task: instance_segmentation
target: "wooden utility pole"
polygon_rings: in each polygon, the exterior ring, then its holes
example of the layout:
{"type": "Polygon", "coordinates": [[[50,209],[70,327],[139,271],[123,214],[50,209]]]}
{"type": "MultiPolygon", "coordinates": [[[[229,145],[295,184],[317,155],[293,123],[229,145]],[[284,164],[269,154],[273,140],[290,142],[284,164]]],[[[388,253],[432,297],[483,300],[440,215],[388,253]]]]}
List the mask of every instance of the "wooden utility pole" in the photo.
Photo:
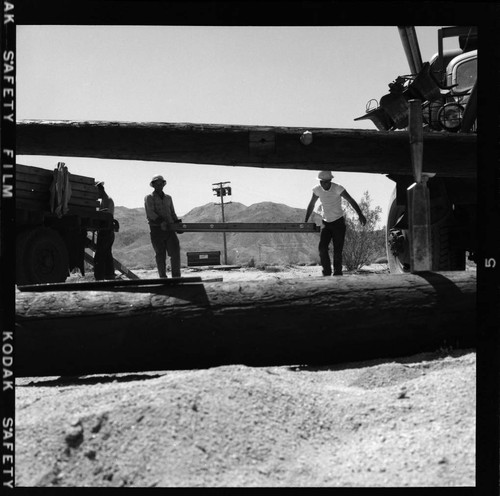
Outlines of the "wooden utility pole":
{"type": "MultiPolygon", "coordinates": [[[[18,155],[43,155],[69,157],[92,157],[96,158],[237,166],[308,170],[316,171],[332,167],[332,159],[336,172],[356,172],[378,174],[407,175],[408,140],[405,132],[356,129],[310,128],[315,140],[306,147],[300,140],[305,128],[183,123],[120,122],[100,121],[18,121],[16,127],[16,151],[18,155]]],[[[425,133],[426,165],[442,177],[477,177],[477,136],[473,133],[425,133]]]]}
{"type": "Polygon", "coordinates": [[[408,188],[407,193],[409,216],[410,267],[411,272],[431,271],[432,266],[432,258],[430,224],[430,202],[429,191],[426,183],[428,177],[422,174],[423,160],[423,122],[421,100],[409,100],[409,136],[411,151],[411,160],[415,183],[408,188]]]}
{"type": "Polygon", "coordinates": [[[330,364],[386,357],[406,356],[428,350],[434,350],[446,343],[465,348],[472,346],[477,338],[475,325],[476,287],[475,271],[391,275],[378,273],[372,277],[340,278],[335,284],[320,275],[301,279],[266,280],[223,282],[190,282],[193,278],[152,280],[134,289],[133,282],[115,281],[99,282],[100,289],[87,290],[88,283],[75,283],[70,291],[16,292],[16,375],[21,377],[67,375],[195,368],[237,364],[252,366],[274,366],[282,364],[330,364]],[[325,322],[335,322],[335,332],[325,322]],[[119,284],[125,287],[105,287],[119,284]]]}
{"type": "MultiPolygon", "coordinates": [[[[229,182],[220,182],[218,183],[213,183],[214,188],[213,190],[217,196],[220,196],[221,200],[222,219],[222,223],[225,223],[224,206],[224,196],[231,195],[231,186],[223,186],[231,183],[229,182]]],[[[224,257],[224,264],[226,265],[228,264],[227,259],[227,248],[226,233],[224,230],[223,235],[224,257]]]]}

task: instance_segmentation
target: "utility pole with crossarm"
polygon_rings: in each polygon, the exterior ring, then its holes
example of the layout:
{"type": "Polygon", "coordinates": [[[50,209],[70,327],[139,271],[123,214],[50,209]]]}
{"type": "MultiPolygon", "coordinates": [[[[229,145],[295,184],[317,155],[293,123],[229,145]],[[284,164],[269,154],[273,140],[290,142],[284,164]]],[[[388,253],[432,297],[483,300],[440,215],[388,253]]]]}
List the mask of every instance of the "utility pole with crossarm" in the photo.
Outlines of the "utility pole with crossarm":
{"type": "MultiPolygon", "coordinates": [[[[215,195],[221,199],[222,220],[223,224],[225,222],[224,207],[224,196],[230,196],[232,193],[231,186],[225,186],[231,183],[229,182],[225,182],[213,183],[213,190],[215,195]]],[[[227,259],[227,249],[226,234],[224,231],[223,235],[224,251],[224,264],[226,265],[228,264],[227,259]]],[[[225,204],[229,204],[232,202],[228,202],[225,204]]]]}

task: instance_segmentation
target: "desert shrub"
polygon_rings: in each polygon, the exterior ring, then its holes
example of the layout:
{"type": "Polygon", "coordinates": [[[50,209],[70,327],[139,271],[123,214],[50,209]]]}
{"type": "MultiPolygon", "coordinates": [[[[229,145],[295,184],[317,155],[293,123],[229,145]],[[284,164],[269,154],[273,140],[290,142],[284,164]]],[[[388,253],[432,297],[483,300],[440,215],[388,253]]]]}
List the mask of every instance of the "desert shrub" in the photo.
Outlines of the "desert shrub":
{"type": "Polygon", "coordinates": [[[377,206],[372,209],[371,200],[368,191],[365,191],[362,198],[358,203],[367,220],[366,225],[362,226],[359,222],[357,214],[351,208],[347,209],[346,216],[346,222],[347,228],[343,253],[343,263],[348,271],[354,271],[359,270],[362,266],[367,265],[380,256],[385,250],[385,239],[382,231],[376,231],[375,227],[380,219],[381,207],[377,206]]]}
{"type": "Polygon", "coordinates": [[[255,263],[255,259],[252,257],[249,262],[248,261],[247,267],[251,268],[255,268],[256,264],[255,263]]]}

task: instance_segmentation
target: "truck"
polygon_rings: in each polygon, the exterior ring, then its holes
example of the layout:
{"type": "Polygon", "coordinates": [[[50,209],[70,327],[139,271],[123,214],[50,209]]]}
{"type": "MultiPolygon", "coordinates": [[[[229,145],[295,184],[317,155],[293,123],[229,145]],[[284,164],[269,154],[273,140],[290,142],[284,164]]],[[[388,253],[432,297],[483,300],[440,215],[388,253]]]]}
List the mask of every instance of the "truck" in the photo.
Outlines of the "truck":
{"type": "MultiPolygon", "coordinates": [[[[399,31],[412,74],[399,76],[389,84],[389,93],[380,98],[380,105],[375,99],[368,102],[365,114],[353,120],[370,119],[380,132],[397,132],[408,128],[408,102],[413,99],[422,101],[423,132],[427,134],[477,134],[477,29],[473,26],[445,27],[438,30],[438,51],[428,62],[422,63],[415,28],[400,26],[399,31]],[[450,38],[458,39],[458,47],[444,50],[444,40],[450,38]],[[376,105],[370,108],[374,100],[376,105]]],[[[430,197],[430,218],[432,261],[432,270],[465,270],[467,253],[470,260],[475,261],[476,245],[477,177],[463,177],[458,166],[455,177],[445,176],[424,170],[430,197]]],[[[409,230],[407,196],[406,191],[415,179],[409,174],[387,174],[388,178],[396,183],[389,204],[386,228],[386,245],[389,270],[393,273],[409,272],[410,268],[409,230]]]]}
{"type": "Polygon", "coordinates": [[[89,232],[95,235],[99,230],[113,228],[113,217],[109,212],[99,212],[98,192],[93,178],[70,173],[61,161],[53,171],[29,165],[16,164],[16,284],[20,285],[64,282],[72,270],[78,268],[83,276],[85,272],[86,248],[93,242],[88,236],[89,232]]]}

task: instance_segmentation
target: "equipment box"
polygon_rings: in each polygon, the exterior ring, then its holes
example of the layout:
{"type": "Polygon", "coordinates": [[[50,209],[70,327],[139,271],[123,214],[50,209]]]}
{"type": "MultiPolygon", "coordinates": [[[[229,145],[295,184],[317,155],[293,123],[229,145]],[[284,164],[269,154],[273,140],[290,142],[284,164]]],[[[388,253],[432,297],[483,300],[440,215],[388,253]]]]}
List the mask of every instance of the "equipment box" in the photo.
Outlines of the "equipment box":
{"type": "Polygon", "coordinates": [[[206,251],[204,252],[187,252],[187,263],[188,267],[193,266],[218,265],[221,265],[220,258],[221,251],[206,251]]]}

